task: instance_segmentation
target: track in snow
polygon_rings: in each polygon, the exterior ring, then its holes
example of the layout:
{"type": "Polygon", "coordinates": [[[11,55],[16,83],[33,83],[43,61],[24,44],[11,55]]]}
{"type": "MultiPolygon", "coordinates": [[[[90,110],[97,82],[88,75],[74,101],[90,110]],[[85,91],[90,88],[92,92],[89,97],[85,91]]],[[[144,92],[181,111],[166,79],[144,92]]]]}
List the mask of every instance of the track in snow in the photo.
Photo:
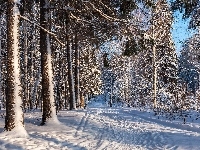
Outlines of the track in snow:
{"type": "MultiPolygon", "coordinates": [[[[35,122],[41,114],[39,113],[35,115],[30,114],[26,114],[26,128],[30,136],[26,139],[2,137],[0,135],[0,150],[14,149],[39,150],[46,149],[77,150],[124,150],[145,149],[152,150],[156,149],[159,150],[167,149],[172,150],[181,149],[200,149],[200,145],[199,141],[200,137],[200,132],[194,132],[197,131],[188,127],[188,130],[179,128],[181,126],[176,126],[172,124],[149,118],[140,112],[129,108],[110,108],[101,103],[95,102],[96,105],[91,105],[85,110],[61,111],[58,116],[58,118],[62,123],[61,125],[43,126],[37,126],[41,121],[35,122]]],[[[3,125],[4,120],[0,118],[0,125],[3,125]]]]}

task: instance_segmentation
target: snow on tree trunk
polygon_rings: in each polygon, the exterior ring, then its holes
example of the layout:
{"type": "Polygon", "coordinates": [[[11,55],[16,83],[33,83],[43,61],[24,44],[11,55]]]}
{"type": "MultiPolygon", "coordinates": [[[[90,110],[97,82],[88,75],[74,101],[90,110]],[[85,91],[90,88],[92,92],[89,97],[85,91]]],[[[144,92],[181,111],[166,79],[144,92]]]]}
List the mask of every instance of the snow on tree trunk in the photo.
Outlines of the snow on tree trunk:
{"type": "Polygon", "coordinates": [[[70,101],[70,110],[72,109],[76,109],[76,105],[75,94],[74,79],[73,73],[72,60],[72,50],[70,40],[68,36],[67,39],[67,55],[68,69],[67,67],[68,71],[68,81],[69,85],[70,101]]]}
{"type": "Polygon", "coordinates": [[[112,76],[114,75],[111,75],[111,90],[110,103],[110,107],[112,107],[113,101],[112,102],[113,94],[113,77],[112,76]]]}
{"type": "Polygon", "coordinates": [[[158,108],[157,107],[157,73],[156,58],[156,50],[155,46],[156,46],[154,43],[153,48],[153,91],[154,89],[153,93],[153,97],[154,109],[158,108]]]}
{"type": "Polygon", "coordinates": [[[80,107],[80,70],[79,72],[80,68],[80,61],[79,63],[80,55],[80,51],[78,47],[77,38],[77,33],[75,36],[75,94],[77,105],[77,107],[80,107]]]}
{"type": "MultiPolygon", "coordinates": [[[[32,84],[29,84],[30,92],[27,93],[30,94],[28,93],[32,94],[34,89],[33,85],[34,79],[34,68],[33,64],[31,64],[31,68],[29,82],[32,84]]],[[[33,109],[33,105],[34,103],[33,99],[29,97],[29,103],[30,109],[33,109]]],[[[31,61],[33,61],[33,53],[34,53],[32,50],[31,54],[30,58],[31,56],[31,61]]]]}
{"type": "Polygon", "coordinates": [[[24,121],[22,107],[22,99],[20,96],[21,89],[20,76],[19,54],[19,45],[18,47],[19,41],[18,37],[19,31],[19,10],[17,6],[17,3],[19,3],[19,0],[10,0],[8,1],[7,16],[7,24],[8,22],[7,31],[7,74],[6,105],[6,110],[5,127],[7,131],[12,131],[14,132],[13,136],[21,136],[19,137],[27,136],[27,134],[24,127],[24,121]]]}
{"type": "MultiPolygon", "coordinates": [[[[49,37],[46,32],[42,29],[40,29],[40,42],[41,60],[41,65],[42,83],[42,92],[43,108],[43,112],[41,125],[43,125],[47,123],[58,123],[58,121],[56,115],[55,105],[54,105],[53,86],[52,79],[53,75],[51,61],[51,53],[49,37]]],[[[48,7],[47,2],[46,0],[40,0],[40,22],[42,27],[46,29],[48,29],[48,23],[47,25],[48,15],[46,7],[48,7]]]]}
{"type": "Polygon", "coordinates": [[[72,64],[72,50],[70,46],[70,53],[69,51],[70,59],[70,70],[71,78],[71,82],[72,88],[71,86],[73,97],[72,99],[73,103],[73,109],[76,109],[76,105],[75,94],[75,90],[74,79],[73,72],[72,67],[73,69],[72,64]]]}
{"type": "Polygon", "coordinates": [[[49,35],[47,35],[47,47],[48,55],[47,57],[48,69],[49,85],[49,90],[50,94],[49,92],[50,98],[50,102],[51,118],[52,118],[51,121],[53,120],[54,122],[58,122],[57,116],[56,113],[55,103],[54,96],[54,92],[53,88],[54,90],[53,77],[53,72],[52,68],[53,70],[52,66],[51,51],[50,44],[49,35]]]}
{"type": "Polygon", "coordinates": [[[41,69],[39,68],[36,78],[36,81],[35,81],[32,93],[32,102],[35,103],[37,102],[35,102],[36,100],[37,89],[40,82],[41,76],[40,78],[41,73],[41,69]]]}
{"type": "Polygon", "coordinates": [[[154,33],[155,28],[154,19],[155,18],[154,15],[156,14],[154,14],[156,10],[154,9],[156,8],[153,8],[152,13],[153,16],[152,17],[153,22],[152,27],[152,33],[153,45],[152,49],[153,53],[153,106],[155,110],[157,107],[157,68],[156,64],[157,66],[156,61],[156,41],[154,33]]]}
{"type": "MultiPolygon", "coordinates": [[[[30,51],[31,56],[27,59],[31,59],[29,60],[36,62],[37,59],[37,63],[31,64],[31,69],[28,71],[30,75],[29,76],[30,83],[33,83],[27,85],[29,90],[28,91],[30,96],[29,97],[30,107],[32,104],[32,108],[36,108],[37,109],[39,104],[41,107],[41,101],[43,101],[39,98],[36,103],[36,98],[37,94],[39,95],[38,91],[37,90],[41,80],[41,71],[40,62],[41,60],[39,59],[38,46],[36,46],[34,51],[30,51]],[[36,76],[34,79],[34,71],[36,71],[37,70],[36,76]],[[36,66],[34,70],[34,65],[36,66]],[[34,58],[35,60],[35,61],[33,60],[34,58]]],[[[35,22],[38,22],[38,11],[37,7],[38,7],[36,3],[34,3],[32,7],[33,9],[33,17],[35,20],[35,22]]],[[[38,38],[37,30],[33,30],[35,31],[32,31],[32,40],[30,41],[32,44],[33,45],[37,45],[36,43],[38,42],[37,38],[38,38]]]]}
{"type": "MultiPolygon", "coordinates": [[[[25,20],[23,25],[24,25],[23,29],[24,27],[24,65],[25,69],[24,67],[25,72],[24,70],[25,77],[25,81],[24,85],[25,83],[24,89],[25,87],[24,92],[25,90],[24,97],[24,108],[26,111],[27,107],[26,107],[28,104],[29,97],[28,82],[28,76],[27,72],[28,74],[27,70],[28,66],[27,67],[28,63],[28,47],[27,49],[28,44],[27,41],[28,43],[27,39],[28,41],[27,36],[27,27],[26,27],[27,25],[25,20]]],[[[32,106],[30,102],[30,109],[32,109],[32,106]]],[[[30,100],[31,102],[31,99],[30,100]]]]}
{"type": "MultiPolygon", "coordinates": [[[[1,37],[2,39],[1,34],[1,29],[0,27],[0,108],[1,110],[2,100],[2,81],[1,68],[2,65],[1,64],[2,63],[1,60],[2,59],[1,52],[1,46],[2,48],[1,43],[1,37]]],[[[3,18],[0,18],[0,25],[1,23],[1,19],[3,18]]],[[[0,15],[0,17],[1,17],[1,16],[0,15]]]]}

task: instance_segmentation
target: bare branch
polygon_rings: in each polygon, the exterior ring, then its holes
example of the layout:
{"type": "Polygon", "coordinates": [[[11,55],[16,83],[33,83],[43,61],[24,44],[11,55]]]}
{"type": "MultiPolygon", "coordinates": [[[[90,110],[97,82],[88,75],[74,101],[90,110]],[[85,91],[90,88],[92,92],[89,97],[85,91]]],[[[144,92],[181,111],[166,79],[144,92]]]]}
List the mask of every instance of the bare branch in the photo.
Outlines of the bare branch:
{"type": "Polygon", "coordinates": [[[19,17],[31,23],[32,24],[33,24],[37,27],[43,30],[54,38],[60,45],[65,46],[65,44],[58,39],[56,34],[46,29],[34,22],[23,16],[19,15],[19,17]]]}

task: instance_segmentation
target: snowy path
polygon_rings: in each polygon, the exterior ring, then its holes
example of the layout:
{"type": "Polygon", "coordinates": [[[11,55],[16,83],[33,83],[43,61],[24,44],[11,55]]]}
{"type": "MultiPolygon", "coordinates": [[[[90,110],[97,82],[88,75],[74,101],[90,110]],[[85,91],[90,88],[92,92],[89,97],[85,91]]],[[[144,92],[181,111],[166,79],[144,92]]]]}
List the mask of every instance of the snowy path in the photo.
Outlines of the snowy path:
{"type": "MultiPolygon", "coordinates": [[[[110,108],[106,107],[100,102],[96,102],[95,105],[91,105],[85,110],[63,111],[58,113],[58,117],[61,123],[63,124],[59,125],[39,126],[41,113],[39,112],[25,114],[26,129],[29,135],[28,139],[18,138],[13,138],[2,136],[0,133],[0,150],[10,150],[14,149],[21,150],[43,150],[47,149],[52,150],[68,150],[66,149],[73,150],[127,150],[141,149],[160,150],[167,149],[171,150],[180,149],[191,149],[195,150],[200,149],[200,129],[194,128],[190,128],[186,126],[179,125],[164,121],[150,118],[142,112],[128,108],[110,108]]],[[[0,119],[0,127],[2,128],[4,124],[4,119],[0,119]]]]}

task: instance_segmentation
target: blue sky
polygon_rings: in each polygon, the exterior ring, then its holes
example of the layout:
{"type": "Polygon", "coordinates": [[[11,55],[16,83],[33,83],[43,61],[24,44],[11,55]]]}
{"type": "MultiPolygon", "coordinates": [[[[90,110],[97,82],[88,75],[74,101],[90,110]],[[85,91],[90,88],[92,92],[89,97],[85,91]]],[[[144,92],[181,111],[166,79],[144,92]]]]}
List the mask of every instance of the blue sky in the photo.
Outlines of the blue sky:
{"type": "Polygon", "coordinates": [[[174,18],[174,20],[171,32],[172,32],[172,36],[175,43],[175,45],[177,53],[179,53],[181,49],[182,43],[188,38],[192,36],[195,32],[194,30],[188,29],[189,19],[185,20],[182,19],[182,14],[178,11],[173,14],[174,18]]]}

